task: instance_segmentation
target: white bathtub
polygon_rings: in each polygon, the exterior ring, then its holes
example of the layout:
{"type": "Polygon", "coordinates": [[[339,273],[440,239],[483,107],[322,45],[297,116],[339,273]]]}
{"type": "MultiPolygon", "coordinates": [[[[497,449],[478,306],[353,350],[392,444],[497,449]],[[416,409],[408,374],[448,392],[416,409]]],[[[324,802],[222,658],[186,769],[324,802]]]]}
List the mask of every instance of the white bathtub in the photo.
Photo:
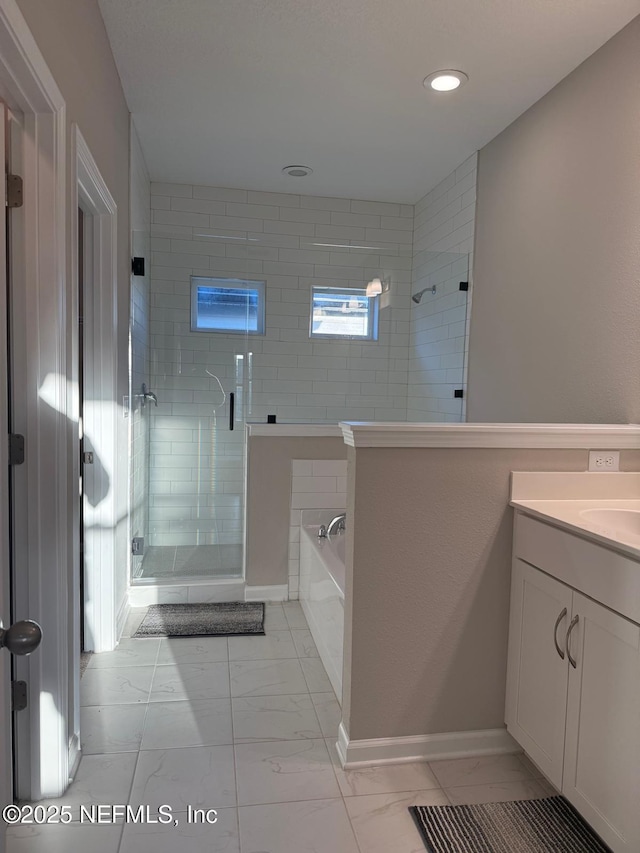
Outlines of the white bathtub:
{"type": "Polygon", "coordinates": [[[300,601],[321,658],[339,702],[341,702],[344,634],[345,538],[345,534],[339,534],[327,539],[318,539],[319,525],[303,525],[301,529],[300,546],[300,601]]]}

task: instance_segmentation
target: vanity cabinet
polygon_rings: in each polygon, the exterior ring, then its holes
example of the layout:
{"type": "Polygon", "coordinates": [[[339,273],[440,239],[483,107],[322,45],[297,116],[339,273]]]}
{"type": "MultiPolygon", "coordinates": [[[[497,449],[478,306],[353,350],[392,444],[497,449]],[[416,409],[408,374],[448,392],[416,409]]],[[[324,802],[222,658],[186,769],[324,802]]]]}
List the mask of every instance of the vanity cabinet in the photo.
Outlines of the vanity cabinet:
{"type": "MultiPolygon", "coordinates": [[[[554,785],[561,791],[615,852],[636,853],[640,850],[640,625],[557,578],[557,574],[579,578],[577,567],[565,566],[573,557],[572,543],[555,538],[579,539],[568,532],[554,531],[546,543],[549,525],[526,518],[529,541],[533,532],[538,538],[538,566],[522,560],[518,551],[527,551],[525,535],[520,543],[516,524],[512,581],[507,688],[506,721],[509,732],[554,785]],[[552,553],[546,545],[560,542],[564,545],[552,553]]],[[[586,559],[600,561],[601,570],[607,572],[606,549],[592,544],[593,553],[586,559]]],[[[615,584],[615,571],[609,580],[615,584]]]]}
{"type": "Polygon", "coordinates": [[[569,676],[565,651],[563,660],[555,649],[555,637],[564,645],[564,639],[571,617],[573,592],[570,588],[520,560],[516,560],[512,571],[512,583],[506,712],[507,729],[556,788],[561,789],[564,757],[565,724],[567,712],[567,684],[569,676]]]}

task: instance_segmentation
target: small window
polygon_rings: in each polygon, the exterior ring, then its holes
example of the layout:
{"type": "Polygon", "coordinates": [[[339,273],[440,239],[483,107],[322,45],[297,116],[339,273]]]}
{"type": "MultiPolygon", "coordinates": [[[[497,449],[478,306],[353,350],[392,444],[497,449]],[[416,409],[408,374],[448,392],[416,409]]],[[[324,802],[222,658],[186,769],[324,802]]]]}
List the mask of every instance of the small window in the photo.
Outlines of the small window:
{"type": "Polygon", "coordinates": [[[310,337],[319,337],[368,340],[377,340],[378,328],[378,298],[367,298],[365,288],[341,288],[312,286],[310,337]]]}
{"type": "Polygon", "coordinates": [[[265,282],[236,279],[195,277],[191,278],[191,330],[230,333],[264,334],[265,296],[265,282]]]}

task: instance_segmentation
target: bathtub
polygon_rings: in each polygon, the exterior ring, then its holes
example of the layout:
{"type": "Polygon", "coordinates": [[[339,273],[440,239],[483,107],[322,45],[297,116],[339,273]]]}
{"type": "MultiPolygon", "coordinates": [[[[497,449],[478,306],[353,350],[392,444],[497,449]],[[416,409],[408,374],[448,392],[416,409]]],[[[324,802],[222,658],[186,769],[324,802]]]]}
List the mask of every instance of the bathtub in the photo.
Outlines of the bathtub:
{"type": "Polygon", "coordinates": [[[319,524],[302,525],[300,539],[300,601],[321,659],[340,703],[342,696],[342,680],[344,633],[345,540],[345,533],[335,535],[329,539],[318,539],[319,524]]]}

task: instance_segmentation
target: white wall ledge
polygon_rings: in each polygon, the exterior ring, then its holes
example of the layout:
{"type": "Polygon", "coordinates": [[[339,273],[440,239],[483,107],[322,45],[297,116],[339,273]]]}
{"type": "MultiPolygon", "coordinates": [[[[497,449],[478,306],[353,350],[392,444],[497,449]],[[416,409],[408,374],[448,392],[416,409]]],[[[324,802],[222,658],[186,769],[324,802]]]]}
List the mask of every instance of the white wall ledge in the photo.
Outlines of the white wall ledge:
{"type": "Polygon", "coordinates": [[[324,437],[334,437],[341,438],[343,435],[339,424],[305,424],[283,423],[270,424],[262,423],[249,423],[246,426],[248,436],[252,438],[257,437],[307,437],[311,438],[324,437]]]}
{"type": "Polygon", "coordinates": [[[374,422],[345,422],[339,423],[345,443],[351,447],[438,448],[528,448],[569,449],[640,449],[640,425],[560,424],[457,423],[453,424],[374,422]]]}

